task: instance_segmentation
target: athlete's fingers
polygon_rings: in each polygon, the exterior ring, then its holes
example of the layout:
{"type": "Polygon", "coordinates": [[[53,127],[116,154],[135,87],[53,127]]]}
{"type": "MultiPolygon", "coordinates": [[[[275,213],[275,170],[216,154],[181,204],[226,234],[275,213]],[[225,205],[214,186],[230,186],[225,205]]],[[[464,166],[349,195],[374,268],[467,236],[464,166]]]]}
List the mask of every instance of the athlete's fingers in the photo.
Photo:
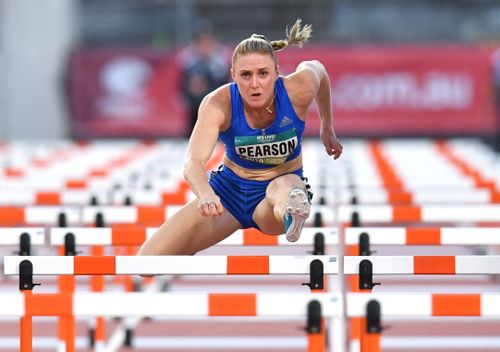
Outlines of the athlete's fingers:
{"type": "Polygon", "coordinates": [[[205,201],[201,201],[200,204],[200,209],[201,215],[205,217],[209,217],[210,215],[210,210],[209,203],[205,201]]]}
{"type": "Polygon", "coordinates": [[[216,203],[217,216],[218,215],[222,215],[222,214],[224,210],[224,209],[223,205],[220,202],[216,203]]]}
{"type": "Polygon", "coordinates": [[[209,205],[209,209],[208,209],[210,218],[211,217],[215,217],[219,215],[217,210],[216,203],[214,202],[210,202],[209,205]]]}

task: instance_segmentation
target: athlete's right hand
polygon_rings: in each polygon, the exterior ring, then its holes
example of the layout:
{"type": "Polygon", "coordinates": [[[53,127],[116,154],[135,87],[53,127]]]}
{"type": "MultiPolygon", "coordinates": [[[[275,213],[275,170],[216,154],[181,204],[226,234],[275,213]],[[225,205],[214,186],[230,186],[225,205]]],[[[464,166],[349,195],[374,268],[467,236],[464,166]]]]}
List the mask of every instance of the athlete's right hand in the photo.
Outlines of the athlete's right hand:
{"type": "Polygon", "coordinates": [[[213,193],[214,194],[200,195],[198,203],[198,208],[202,216],[211,218],[212,217],[220,216],[223,212],[223,206],[220,199],[217,195],[213,193]]]}

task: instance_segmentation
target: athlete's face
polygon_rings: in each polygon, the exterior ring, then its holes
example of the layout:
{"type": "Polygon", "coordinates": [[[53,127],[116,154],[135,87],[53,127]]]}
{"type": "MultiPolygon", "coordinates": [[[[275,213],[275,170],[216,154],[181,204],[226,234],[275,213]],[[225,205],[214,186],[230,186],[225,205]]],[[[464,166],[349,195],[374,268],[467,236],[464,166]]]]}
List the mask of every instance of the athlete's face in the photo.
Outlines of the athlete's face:
{"type": "Polygon", "coordinates": [[[235,61],[231,70],[232,77],[238,86],[240,94],[248,107],[255,109],[265,108],[270,105],[274,96],[274,85],[277,79],[279,73],[275,63],[271,55],[262,53],[250,53],[248,54],[241,54],[237,56],[235,61]]]}

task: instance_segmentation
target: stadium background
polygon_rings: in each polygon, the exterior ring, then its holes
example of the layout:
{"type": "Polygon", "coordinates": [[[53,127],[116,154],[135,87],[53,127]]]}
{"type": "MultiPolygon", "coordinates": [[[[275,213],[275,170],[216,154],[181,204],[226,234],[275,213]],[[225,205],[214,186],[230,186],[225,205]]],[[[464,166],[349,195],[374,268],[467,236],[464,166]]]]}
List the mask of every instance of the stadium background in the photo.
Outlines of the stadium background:
{"type": "MultiPolygon", "coordinates": [[[[193,40],[193,25],[200,17],[213,21],[218,39],[230,48],[255,31],[276,39],[284,36],[284,28],[298,17],[314,25],[314,39],[303,49],[288,49],[279,55],[281,70],[286,74],[302,59],[318,59],[324,62],[333,81],[335,125],[339,136],[495,136],[497,127],[495,112],[492,54],[500,44],[500,2],[484,0],[338,1],[227,1],[223,0],[189,1],[144,1],[48,0],[43,2],[5,0],[0,3],[0,69],[3,77],[0,86],[0,140],[27,139],[122,137],[178,137],[184,134],[187,121],[178,86],[178,69],[174,59],[175,53],[193,40]],[[142,100],[137,102],[127,95],[109,103],[114,88],[117,92],[135,89],[142,100]],[[148,73],[138,82],[126,68],[127,62],[142,66],[148,73]],[[120,66],[112,74],[122,72],[122,78],[106,78],[111,68],[120,66]],[[129,85],[135,79],[136,87],[129,85]]],[[[315,135],[318,127],[315,109],[311,113],[307,134],[315,135]]]]}

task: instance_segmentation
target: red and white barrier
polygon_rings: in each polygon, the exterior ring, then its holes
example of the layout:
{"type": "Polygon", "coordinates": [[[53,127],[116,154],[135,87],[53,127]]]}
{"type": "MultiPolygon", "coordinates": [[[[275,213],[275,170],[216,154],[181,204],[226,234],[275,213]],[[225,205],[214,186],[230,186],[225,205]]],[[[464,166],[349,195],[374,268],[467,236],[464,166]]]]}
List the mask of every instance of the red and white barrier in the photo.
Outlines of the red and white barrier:
{"type": "MultiPolygon", "coordinates": [[[[74,235],[76,245],[140,245],[155,234],[158,229],[157,227],[117,227],[95,228],[77,227],[55,228],[50,228],[50,245],[64,245],[65,241],[65,236],[69,233],[74,235]]],[[[217,246],[227,246],[238,245],[242,246],[261,245],[269,246],[284,245],[314,245],[314,235],[319,232],[323,233],[326,245],[338,245],[338,235],[337,230],[331,228],[313,227],[307,227],[302,229],[302,234],[298,241],[294,242],[290,242],[286,240],[285,236],[266,235],[254,229],[249,229],[237,230],[233,234],[217,244],[217,246]]]]}
{"type": "Polygon", "coordinates": [[[425,223],[440,222],[452,222],[456,223],[473,222],[500,222],[500,205],[494,205],[436,205],[414,206],[398,206],[376,205],[343,205],[339,206],[339,220],[342,222],[350,222],[353,212],[358,212],[361,222],[374,222],[387,223],[410,222],[421,222],[425,223]]]}
{"type": "MultiPolygon", "coordinates": [[[[311,294],[291,293],[229,293],[112,293],[102,293],[44,294],[0,293],[0,298],[3,303],[0,307],[0,316],[62,316],[66,315],[83,316],[179,316],[306,316],[307,304],[315,299],[322,305],[322,316],[326,318],[342,317],[344,304],[342,296],[337,293],[317,293],[311,294]]],[[[347,293],[345,305],[347,317],[362,317],[366,315],[366,304],[373,299],[380,303],[382,316],[419,317],[454,316],[500,317],[500,293],[461,294],[410,293],[347,293]]]]}
{"type": "MultiPolygon", "coordinates": [[[[48,256],[4,256],[4,274],[9,275],[19,274],[19,265],[22,260],[29,260],[33,265],[33,275],[142,275],[153,274],[157,275],[166,274],[216,274],[229,275],[250,274],[254,275],[293,274],[309,274],[309,265],[314,260],[319,260],[324,264],[324,274],[339,274],[338,256],[225,256],[78,256],[74,257],[48,256]]],[[[500,274],[500,256],[484,256],[474,255],[470,256],[345,256],[343,274],[358,274],[360,261],[369,260],[373,266],[373,274],[428,274],[432,275],[437,274],[453,275],[458,274],[500,274]]]]}
{"type": "Polygon", "coordinates": [[[194,274],[249,275],[300,274],[310,274],[310,263],[314,260],[320,260],[323,264],[325,274],[338,274],[338,260],[337,256],[215,256],[74,256],[4,256],[4,275],[19,275],[19,264],[24,260],[29,260],[33,265],[33,275],[129,275],[194,274]]]}
{"type": "Polygon", "coordinates": [[[359,243],[359,236],[363,233],[369,234],[370,244],[377,245],[500,245],[500,228],[468,227],[448,227],[422,228],[418,227],[414,228],[398,227],[347,227],[345,230],[345,245],[355,245],[359,243]]]}
{"type": "Polygon", "coordinates": [[[373,270],[373,274],[384,274],[395,275],[399,274],[416,275],[420,275],[425,274],[430,275],[441,274],[439,275],[472,274],[500,274],[500,256],[495,256],[466,255],[462,256],[344,256],[344,274],[359,274],[359,266],[361,261],[368,260],[372,263],[373,270]]]}
{"type": "Polygon", "coordinates": [[[0,227],[0,245],[18,245],[20,242],[20,238],[23,233],[27,233],[30,237],[30,245],[45,245],[45,229],[40,227],[13,227],[15,228],[0,227]]]}

